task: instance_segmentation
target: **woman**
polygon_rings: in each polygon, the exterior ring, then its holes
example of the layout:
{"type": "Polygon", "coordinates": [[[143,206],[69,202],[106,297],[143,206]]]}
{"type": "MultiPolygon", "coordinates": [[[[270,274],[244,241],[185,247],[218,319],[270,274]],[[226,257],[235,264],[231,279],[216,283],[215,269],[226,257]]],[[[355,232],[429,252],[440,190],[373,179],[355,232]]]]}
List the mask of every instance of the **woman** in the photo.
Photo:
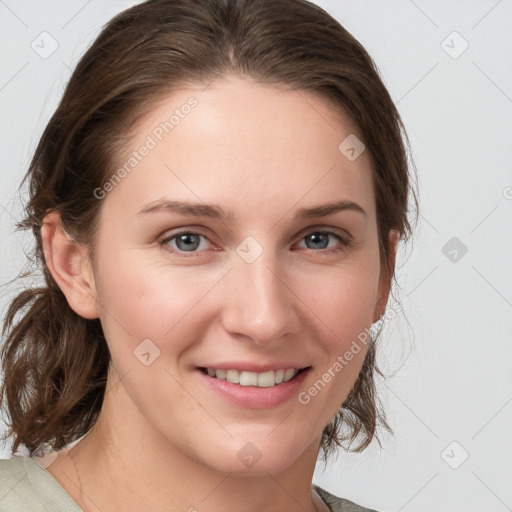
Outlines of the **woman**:
{"type": "Polygon", "coordinates": [[[73,510],[304,511],[369,510],[311,484],[319,449],[327,457],[338,445],[361,451],[372,441],[379,425],[389,429],[374,390],[376,336],[369,336],[371,326],[384,316],[391,287],[398,241],[411,233],[406,211],[411,191],[403,125],[370,57],[357,41],[322,9],[304,0],[149,0],[119,14],[107,25],[79,63],[41,139],[28,172],[30,196],[21,228],[32,228],[47,286],[23,291],[10,305],[4,325],[2,402],[7,411],[14,452],[23,444],[33,455],[45,447],[55,450],[43,465],[26,456],[0,461],[0,510],[73,510]]]}

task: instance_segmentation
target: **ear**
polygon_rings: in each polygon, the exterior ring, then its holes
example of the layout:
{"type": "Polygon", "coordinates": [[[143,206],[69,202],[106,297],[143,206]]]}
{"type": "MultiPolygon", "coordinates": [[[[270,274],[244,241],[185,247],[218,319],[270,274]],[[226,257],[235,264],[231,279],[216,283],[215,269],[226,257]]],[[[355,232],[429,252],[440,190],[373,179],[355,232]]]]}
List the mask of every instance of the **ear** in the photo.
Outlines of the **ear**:
{"type": "MultiPolygon", "coordinates": [[[[380,274],[379,283],[378,300],[374,312],[373,323],[377,322],[385,312],[388,299],[391,287],[392,276],[393,272],[389,273],[387,268],[383,268],[380,274]]],[[[400,233],[396,230],[390,230],[389,234],[388,243],[389,256],[391,264],[391,269],[394,269],[395,265],[397,248],[400,237],[400,233]]]]}
{"type": "Polygon", "coordinates": [[[64,294],[71,308],[79,315],[88,319],[94,319],[99,317],[99,307],[94,279],[87,246],[79,243],[72,239],[63,228],[59,213],[53,211],[44,218],[41,230],[43,249],[46,264],[52,276],[64,294]]]}

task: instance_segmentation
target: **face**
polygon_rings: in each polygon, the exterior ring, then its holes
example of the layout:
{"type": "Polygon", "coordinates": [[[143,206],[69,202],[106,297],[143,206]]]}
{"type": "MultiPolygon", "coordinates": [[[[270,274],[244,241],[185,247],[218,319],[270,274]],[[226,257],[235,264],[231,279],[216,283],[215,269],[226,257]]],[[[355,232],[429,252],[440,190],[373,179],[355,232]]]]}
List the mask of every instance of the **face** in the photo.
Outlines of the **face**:
{"type": "Polygon", "coordinates": [[[348,159],[338,146],[358,129],[347,120],[343,121],[321,97],[226,76],[208,85],[181,89],[165,99],[137,126],[131,149],[119,156],[118,167],[127,166],[99,193],[101,204],[93,284],[101,304],[99,315],[128,407],[127,421],[140,421],[170,447],[207,466],[231,472],[276,472],[290,466],[310,447],[317,449],[322,431],[344,402],[360,371],[366,351],[363,343],[348,361],[344,356],[358,336],[381,315],[386,298],[380,271],[375,203],[369,155],[365,151],[357,159],[348,159]],[[346,207],[328,210],[317,207],[343,202],[346,207]]]}

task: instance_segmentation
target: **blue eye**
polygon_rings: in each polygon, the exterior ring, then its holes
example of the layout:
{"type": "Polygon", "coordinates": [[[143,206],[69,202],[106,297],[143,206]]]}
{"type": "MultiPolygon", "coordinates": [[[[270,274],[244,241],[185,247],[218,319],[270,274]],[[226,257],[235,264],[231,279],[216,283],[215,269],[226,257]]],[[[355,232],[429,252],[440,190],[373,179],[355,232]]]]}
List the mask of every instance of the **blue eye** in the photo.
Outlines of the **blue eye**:
{"type": "MultiPolygon", "coordinates": [[[[191,231],[184,231],[176,233],[161,240],[160,245],[170,252],[180,255],[187,253],[192,254],[202,252],[211,243],[206,236],[200,233],[191,231]]],[[[341,251],[352,246],[351,239],[334,232],[325,230],[315,230],[302,237],[301,242],[306,241],[306,248],[315,252],[324,253],[329,253],[341,251]],[[330,245],[330,240],[337,240],[338,244],[330,245]]]]}
{"type": "Polygon", "coordinates": [[[196,252],[201,246],[201,239],[207,240],[205,236],[195,232],[181,232],[168,237],[161,241],[161,244],[168,246],[170,242],[175,240],[176,249],[180,252],[196,252]]]}
{"type": "Polygon", "coordinates": [[[319,249],[325,252],[334,252],[342,250],[346,247],[350,246],[350,241],[337,233],[329,231],[313,231],[301,239],[312,242],[309,245],[306,241],[306,248],[316,250],[314,249],[319,249]],[[340,244],[333,246],[329,246],[329,239],[333,239],[333,238],[338,240],[340,244]]]}

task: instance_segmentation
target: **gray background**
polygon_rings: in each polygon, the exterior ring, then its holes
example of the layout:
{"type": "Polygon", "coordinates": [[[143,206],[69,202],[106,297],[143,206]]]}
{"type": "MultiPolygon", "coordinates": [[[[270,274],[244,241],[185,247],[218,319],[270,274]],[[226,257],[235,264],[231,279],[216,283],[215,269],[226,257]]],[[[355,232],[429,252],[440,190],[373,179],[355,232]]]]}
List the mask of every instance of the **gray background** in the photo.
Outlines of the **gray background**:
{"type": "MultiPolygon", "coordinates": [[[[400,289],[397,293],[405,312],[387,324],[382,335],[381,366],[393,375],[380,387],[395,437],[383,436],[383,449],[373,443],[363,454],[340,453],[324,473],[318,464],[314,481],[334,493],[383,511],[501,512],[512,509],[512,378],[512,267],[511,262],[512,166],[512,1],[317,0],[363,44],[376,61],[408,129],[419,176],[421,217],[412,244],[400,250],[397,272],[400,289]]],[[[0,2],[0,105],[1,111],[0,284],[7,283],[20,273],[32,241],[28,235],[14,234],[14,222],[20,215],[21,201],[17,189],[42,130],[56,106],[72,68],[107,20],[136,1],[69,0],[53,1],[4,0],[0,2]]],[[[2,314],[17,284],[0,287],[2,314]]],[[[0,457],[10,457],[9,447],[0,448],[0,457]]]]}

